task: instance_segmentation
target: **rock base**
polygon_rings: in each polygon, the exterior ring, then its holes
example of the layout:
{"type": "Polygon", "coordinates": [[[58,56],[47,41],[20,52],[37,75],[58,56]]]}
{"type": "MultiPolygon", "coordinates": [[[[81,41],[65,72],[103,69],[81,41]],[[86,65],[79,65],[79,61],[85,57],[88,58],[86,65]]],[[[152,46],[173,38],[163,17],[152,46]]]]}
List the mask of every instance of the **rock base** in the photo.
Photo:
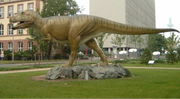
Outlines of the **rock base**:
{"type": "Polygon", "coordinates": [[[120,66],[82,66],[66,67],[58,66],[53,68],[47,73],[46,78],[46,79],[50,80],[63,79],[87,79],[85,80],[94,79],[106,79],[119,78],[130,77],[131,75],[130,71],[127,69],[126,69],[119,65],[120,66]]]}

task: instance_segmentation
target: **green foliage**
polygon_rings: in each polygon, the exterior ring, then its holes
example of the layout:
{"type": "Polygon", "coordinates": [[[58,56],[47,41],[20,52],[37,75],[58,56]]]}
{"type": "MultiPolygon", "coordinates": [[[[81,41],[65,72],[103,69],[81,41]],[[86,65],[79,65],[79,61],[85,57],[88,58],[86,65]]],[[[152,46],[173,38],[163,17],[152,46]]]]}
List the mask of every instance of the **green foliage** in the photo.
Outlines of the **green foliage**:
{"type": "Polygon", "coordinates": [[[142,43],[143,45],[144,39],[143,40],[142,35],[130,35],[129,38],[130,36],[130,41],[133,45],[134,43],[134,48],[138,48],[137,47],[138,44],[140,49],[141,45],[142,43]]]}
{"type": "MultiPolygon", "coordinates": [[[[30,60],[34,59],[34,57],[35,51],[33,50],[25,50],[27,51],[22,51],[14,52],[14,56],[15,60],[30,60]]],[[[4,51],[5,56],[4,59],[5,60],[12,60],[12,51],[8,50],[4,51]]]]}
{"type": "Polygon", "coordinates": [[[148,64],[148,61],[152,59],[152,53],[149,49],[145,49],[142,54],[141,59],[141,63],[144,64],[148,64]]]}
{"type": "Polygon", "coordinates": [[[167,55],[166,53],[166,58],[168,63],[173,64],[178,62],[177,58],[177,54],[176,51],[175,53],[173,49],[169,49],[167,55]]]}
{"type": "Polygon", "coordinates": [[[149,48],[152,52],[157,51],[158,51],[162,52],[162,48],[164,48],[165,50],[166,46],[166,39],[163,35],[159,34],[151,34],[150,36],[149,34],[148,46],[148,50],[149,48]]]}
{"type": "Polygon", "coordinates": [[[107,40],[108,34],[103,34],[105,35],[102,35],[96,38],[98,44],[101,49],[103,49],[104,41],[106,38],[107,40]]]}
{"type": "Polygon", "coordinates": [[[170,37],[166,39],[166,42],[167,50],[175,49],[176,48],[178,43],[180,43],[180,38],[173,33],[172,33],[170,37]]]}
{"type": "Polygon", "coordinates": [[[175,49],[177,50],[177,58],[179,62],[180,60],[180,48],[175,49]]]}
{"type": "Polygon", "coordinates": [[[174,53],[176,46],[177,48],[177,44],[180,42],[180,38],[179,40],[178,36],[176,36],[173,32],[170,37],[166,39],[167,50],[168,52],[166,56],[167,62],[173,64],[177,62],[178,62],[178,55],[175,51],[174,53]]]}
{"type": "Polygon", "coordinates": [[[114,35],[115,38],[112,38],[112,42],[111,43],[119,46],[120,47],[121,47],[125,40],[126,36],[117,34],[114,35]]]}
{"type": "Polygon", "coordinates": [[[12,51],[8,50],[4,51],[4,59],[7,60],[11,60],[12,58],[12,51]]]}
{"type": "Polygon", "coordinates": [[[42,16],[44,17],[55,16],[59,15],[63,16],[66,15],[64,16],[71,15],[75,15],[78,11],[79,13],[80,9],[77,4],[74,0],[45,0],[44,2],[44,6],[42,12],[42,16]]]}

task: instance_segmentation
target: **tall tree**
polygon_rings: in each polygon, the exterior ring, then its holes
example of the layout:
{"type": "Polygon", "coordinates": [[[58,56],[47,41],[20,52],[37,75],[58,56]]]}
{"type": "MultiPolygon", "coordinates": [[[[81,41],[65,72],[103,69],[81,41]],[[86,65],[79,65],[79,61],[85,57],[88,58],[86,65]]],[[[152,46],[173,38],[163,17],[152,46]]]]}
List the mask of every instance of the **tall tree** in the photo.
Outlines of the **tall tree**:
{"type": "Polygon", "coordinates": [[[43,17],[56,16],[60,16],[60,15],[62,16],[67,15],[65,16],[71,15],[75,15],[78,11],[79,13],[80,9],[77,4],[74,0],[44,0],[44,6],[42,11],[42,15],[43,17]]]}
{"type": "Polygon", "coordinates": [[[149,35],[148,46],[148,47],[152,52],[155,51],[160,51],[161,53],[163,47],[165,50],[166,46],[166,39],[163,35],[159,34],[151,34],[153,35],[149,35]]]}
{"type": "MultiPolygon", "coordinates": [[[[43,17],[58,16],[67,16],[74,15],[78,12],[80,12],[80,9],[77,4],[74,0],[44,0],[44,4],[43,9],[41,13],[42,18],[43,17]]],[[[46,49],[46,51],[48,58],[50,58],[54,42],[55,41],[50,40],[45,42],[46,41],[42,41],[44,37],[45,36],[43,36],[40,34],[34,31],[35,32],[29,33],[33,36],[34,36],[35,39],[36,37],[35,41],[36,39],[38,43],[42,46],[47,47],[42,49],[42,50],[45,49],[46,49]]]]}
{"type": "Polygon", "coordinates": [[[178,62],[178,54],[179,53],[175,52],[175,50],[177,46],[179,42],[180,44],[180,38],[179,40],[178,36],[176,36],[173,32],[170,37],[166,39],[167,50],[168,52],[166,56],[167,60],[168,63],[172,63],[172,64],[176,62],[178,62]]]}
{"type": "Polygon", "coordinates": [[[136,49],[138,44],[140,46],[142,44],[143,40],[142,36],[140,35],[130,35],[130,39],[131,43],[134,45],[134,49],[135,47],[136,49]]]}

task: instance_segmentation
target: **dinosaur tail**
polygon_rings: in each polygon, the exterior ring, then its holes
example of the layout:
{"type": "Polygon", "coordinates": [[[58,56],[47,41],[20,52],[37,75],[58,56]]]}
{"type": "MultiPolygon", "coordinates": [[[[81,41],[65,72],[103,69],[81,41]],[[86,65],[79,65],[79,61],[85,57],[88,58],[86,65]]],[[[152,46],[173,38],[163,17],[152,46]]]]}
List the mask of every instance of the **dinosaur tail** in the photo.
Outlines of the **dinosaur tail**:
{"type": "Polygon", "coordinates": [[[132,35],[147,34],[153,34],[165,32],[169,32],[173,31],[175,32],[179,32],[178,30],[174,29],[168,29],[170,28],[165,29],[161,29],[149,28],[141,27],[131,26],[119,23],[105,19],[101,18],[98,18],[97,23],[102,29],[102,32],[108,32],[118,34],[127,34],[132,35]]]}

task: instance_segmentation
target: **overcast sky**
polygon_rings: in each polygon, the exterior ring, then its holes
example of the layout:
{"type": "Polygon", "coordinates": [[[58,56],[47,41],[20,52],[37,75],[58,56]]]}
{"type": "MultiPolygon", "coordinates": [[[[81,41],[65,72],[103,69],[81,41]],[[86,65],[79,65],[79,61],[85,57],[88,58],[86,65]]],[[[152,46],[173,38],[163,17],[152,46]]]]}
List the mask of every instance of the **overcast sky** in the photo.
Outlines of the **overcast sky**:
{"type": "MultiPolygon", "coordinates": [[[[169,19],[173,20],[172,21],[173,26],[172,28],[178,29],[180,32],[180,0],[155,0],[156,4],[156,27],[159,28],[166,28],[168,27],[169,19]]],[[[84,9],[82,12],[84,14],[89,14],[89,0],[76,0],[78,3],[80,7],[84,9]]],[[[166,33],[167,38],[169,36],[168,34],[170,33],[166,33]]]]}

